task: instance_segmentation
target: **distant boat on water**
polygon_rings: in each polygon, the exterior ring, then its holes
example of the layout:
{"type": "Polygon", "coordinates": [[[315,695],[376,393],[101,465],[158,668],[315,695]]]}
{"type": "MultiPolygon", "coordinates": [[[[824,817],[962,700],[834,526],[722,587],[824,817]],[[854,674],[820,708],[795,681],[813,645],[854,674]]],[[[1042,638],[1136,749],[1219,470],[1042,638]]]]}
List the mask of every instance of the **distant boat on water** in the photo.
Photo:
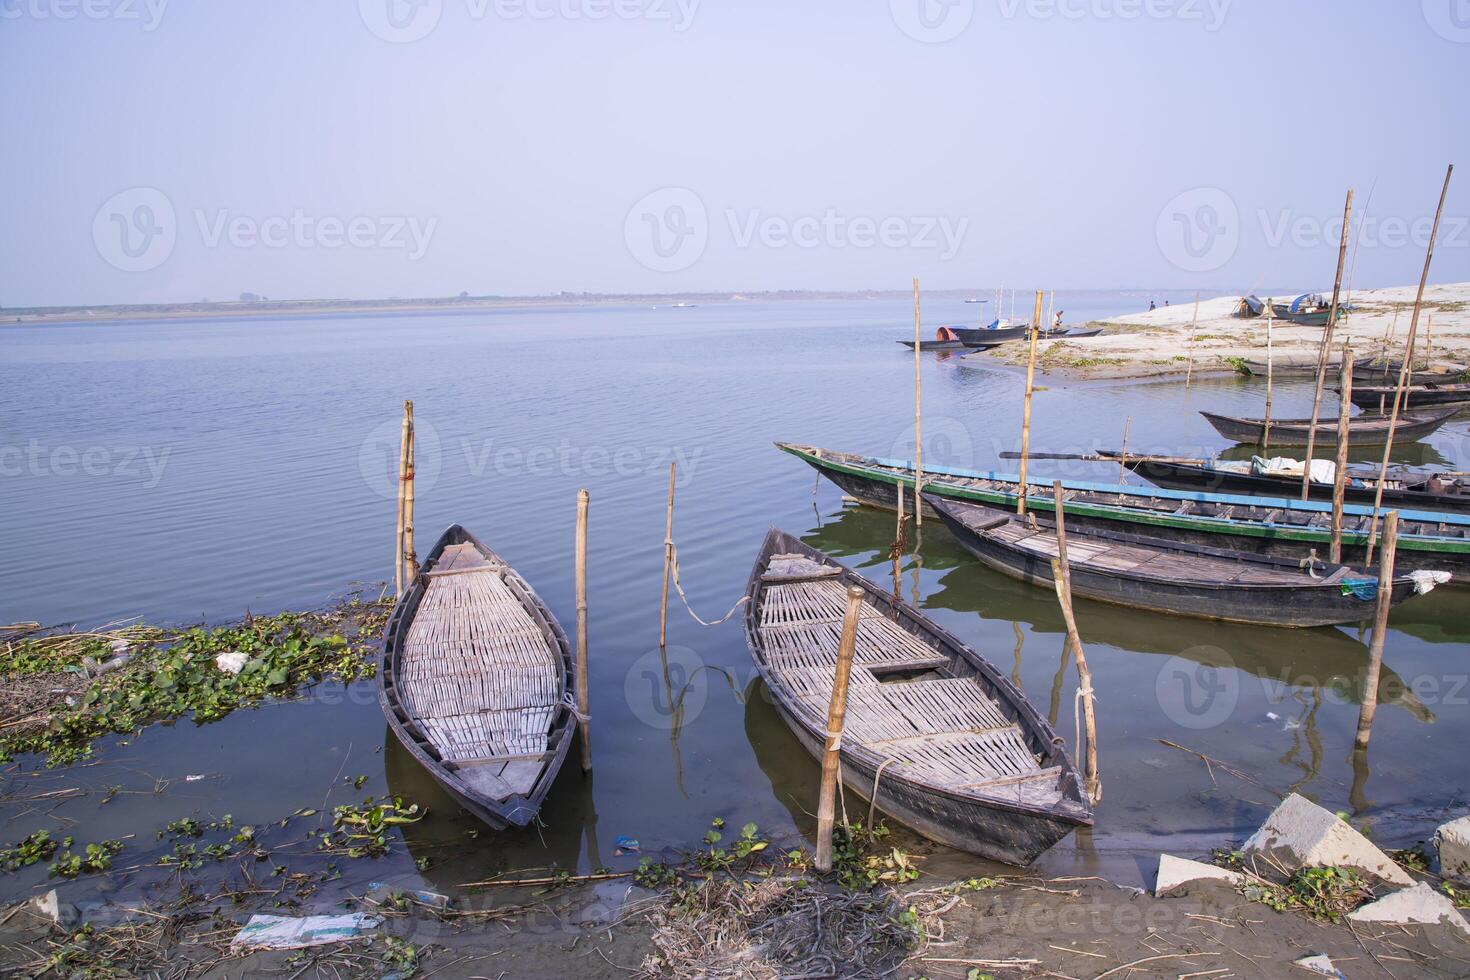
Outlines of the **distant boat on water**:
{"type": "Polygon", "coordinates": [[[965,300],[965,303],[970,304],[981,304],[989,302],[987,299],[975,298],[969,298],[965,300]]]}

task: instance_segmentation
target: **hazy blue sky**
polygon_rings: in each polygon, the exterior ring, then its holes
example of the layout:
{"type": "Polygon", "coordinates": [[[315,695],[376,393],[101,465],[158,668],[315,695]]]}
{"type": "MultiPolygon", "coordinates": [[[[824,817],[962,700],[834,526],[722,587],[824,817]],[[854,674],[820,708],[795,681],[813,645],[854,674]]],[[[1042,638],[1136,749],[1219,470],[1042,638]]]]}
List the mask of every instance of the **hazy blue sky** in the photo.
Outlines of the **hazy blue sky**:
{"type": "MultiPolygon", "coordinates": [[[[1254,286],[1330,288],[1337,219],[1349,185],[1362,205],[1376,180],[1356,281],[1362,286],[1413,282],[1445,164],[1470,164],[1470,0],[653,0],[172,0],[0,0],[0,72],[6,152],[0,159],[0,306],[234,298],[246,290],[278,298],[547,292],[903,288],[916,273],[928,287],[1254,286]]],[[[1470,280],[1470,170],[1453,186],[1434,281],[1470,280]]]]}

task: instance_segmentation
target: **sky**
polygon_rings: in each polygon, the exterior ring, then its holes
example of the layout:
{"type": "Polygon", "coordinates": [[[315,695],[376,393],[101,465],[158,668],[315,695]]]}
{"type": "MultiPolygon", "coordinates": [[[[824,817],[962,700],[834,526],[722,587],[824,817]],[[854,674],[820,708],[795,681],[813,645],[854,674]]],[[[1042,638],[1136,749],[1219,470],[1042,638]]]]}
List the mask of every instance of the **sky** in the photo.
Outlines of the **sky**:
{"type": "MultiPolygon", "coordinates": [[[[926,288],[1125,288],[1331,290],[1345,192],[1355,188],[1356,286],[1415,283],[1447,164],[1470,164],[1464,100],[1470,89],[1470,0],[531,0],[0,0],[0,80],[6,152],[0,158],[0,307],[230,300],[248,292],[276,299],[713,291],[905,289],[916,275],[926,288]]],[[[1470,281],[1470,171],[1452,183],[1431,282],[1470,281]]]]}

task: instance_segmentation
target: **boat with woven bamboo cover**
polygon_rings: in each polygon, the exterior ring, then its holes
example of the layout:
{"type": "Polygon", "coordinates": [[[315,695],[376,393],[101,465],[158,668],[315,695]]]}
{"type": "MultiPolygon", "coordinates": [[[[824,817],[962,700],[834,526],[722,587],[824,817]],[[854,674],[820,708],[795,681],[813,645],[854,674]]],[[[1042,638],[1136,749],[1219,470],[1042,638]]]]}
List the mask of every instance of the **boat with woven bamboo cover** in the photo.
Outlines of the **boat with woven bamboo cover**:
{"type": "Polygon", "coordinates": [[[911,607],[788,534],[772,528],[765,539],[750,578],[745,616],[746,639],[779,713],[808,752],[819,759],[825,745],[826,724],[848,587],[856,585],[864,591],[840,748],[844,785],[884,813],[938,843],[998,861],[1025,866],[1077,827],[1091,825],[1094,814],[1082,791],[1081,777],[1058,735],[1013,683],[977,653],[911,607]]]}
{"type": "Polygon", "coordinates": [[[378,673],[379,699],[394,735],[427,771],[466,808],[496,829],[525,826],[535,817],[565,759],[574,736],[575,718],[567,696],[574,669],[567,637],[548,609],[522,577],[464,528],[454,524],[435,543],[413,583],[397,603],[387,625],[378,673]]]}

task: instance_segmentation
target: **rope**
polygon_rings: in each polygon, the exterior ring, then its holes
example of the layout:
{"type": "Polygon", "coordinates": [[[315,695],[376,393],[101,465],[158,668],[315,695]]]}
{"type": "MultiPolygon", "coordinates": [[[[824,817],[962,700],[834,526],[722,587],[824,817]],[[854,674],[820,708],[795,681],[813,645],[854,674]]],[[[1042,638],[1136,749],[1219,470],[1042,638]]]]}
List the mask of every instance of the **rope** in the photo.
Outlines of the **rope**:
{"type": "Polygon", "coordinates": [[[842,743],[842,732],[835,733],[824,730],[823,734],[825,739],[831,744],[827,747],[833,750],[840,751],[842,743]]]}
{"type": "Polygon", "coordinates": [[[583,714],[580,710],[574,696],[571,692],[566,692],[561,702],[561,706],[566,708],[579,722],[585,724],[590,722],[590,714],[583,714]]]}
{"type": "Polygon", "coordinates": [[[878,766],[875,774],[872,791],[870,798],[870,806],[868,814],[867,827],[870,839],[873,833],[876,802],[878,795],[879,782],[883,771],[895,758],[889,756],[878,766]]]}
{"type": "Polygon", "coordinates": [[[674,583],[682,603],[692,618],[701,625],[708,627],[719,626],[726,622],[746,603],[750,601],[750,595],[742,596],[732,608],[721,619],[711,622],[702,619],[691,607],[681,583],[677,549],[672,540],[667,540],[674,583]]]}
{"type": "Polygon", "coordinates": [[[1310,578],[1315,580],[1321,577],[1315,573],[1314,565],[1321,562],[1317,555],[1315,548],[1312,548],[1307,557],[1299,561],[1298,566],[1306,570],[1310,578]]]}

